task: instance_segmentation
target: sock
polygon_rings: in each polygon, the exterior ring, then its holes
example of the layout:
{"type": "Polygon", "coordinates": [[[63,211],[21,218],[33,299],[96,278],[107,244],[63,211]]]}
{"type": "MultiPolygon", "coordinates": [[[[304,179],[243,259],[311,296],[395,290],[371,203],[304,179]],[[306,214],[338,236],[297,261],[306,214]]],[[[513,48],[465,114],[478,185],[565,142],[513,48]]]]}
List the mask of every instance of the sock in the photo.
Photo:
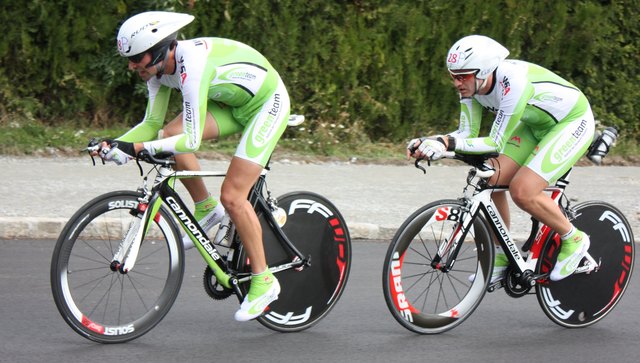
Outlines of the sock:
{"type": "Polygon", "coordinates": [[[249,301],[252,301],[256,298],[264,294],[271,286],[275,278],[268,268],[264,272],[257,274],[252,274],[251,279],[251,283],[248,295],[249,301]]]}
{"type": "Polygon", "coordinates": [[[194,216],[198,222],[203,218],[214,208],[218,205],[218,201],[210,195],[205,199],[195,203],[195,209],[194,216]]]}
{"type": "Polygon", "coordinates": [[[561,235],[561,240],[564,241],[570,239],[577,231],[577,230],[572,224],[570,231],[563,235],[561,235]]]}

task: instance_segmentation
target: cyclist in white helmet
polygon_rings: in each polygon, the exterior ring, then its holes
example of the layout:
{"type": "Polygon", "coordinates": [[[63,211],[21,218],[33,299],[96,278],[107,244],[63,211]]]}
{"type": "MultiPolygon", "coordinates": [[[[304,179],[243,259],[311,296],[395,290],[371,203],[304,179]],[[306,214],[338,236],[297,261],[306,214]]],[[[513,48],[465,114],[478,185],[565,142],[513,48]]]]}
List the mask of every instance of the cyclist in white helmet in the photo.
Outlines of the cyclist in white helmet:
{"type": "MultiPolygon", "coordinates": [[[[445,150],[471,154],[475,153],[500,152],[499,157],[492,161],[498,172],[489,181],[494,184],[509,185],[509,192],[516,205],[560,234],[562,242],[557,261],[550,275],[550,280],[560,280],[572,274],[587,251],[590,243],[587,235],[574,227],[543,189],[567,172],[588,149],[595,131],[595,121],[589,104],[583,93],[575,86],[548,70],[535,64],[517,60],[506,60],[509,51],[493,39],[479,35],[469,35],[457,41],[448,52],[446,63],[454,84],[460,95],[461,111],[458,130],[445,135],[410,140],[407,150],[407,156],[436,160],[442,157],[445,150]],[[489,137],[479,137],[480,124],[484,108],[495,114],[489,137]]],[[[510,222],[508,201],[505,193],[494,193],[493,198],[508,227],[510,222]]],[[[503,277],[508,263],[506,256],[498,247],[492,281],[503,277]]]]}
{"type": "Polygon", "coordinates": [[[280,285],[267,266],[263,247],[261,225],[246,197],[266,164],[286,127],[290,105],[288,93],[278,73],[262,54],[245,44],[228,39],[216,38],[201,38],[177,41],[177,32],[195,19],[192,15],[155,11],[137,14],[123,23],[116,37],[119,54],[129,60],[128,67],[147,82],[148,100],[144,119],[132,129],[116,139],[103,141],[103,159],[122,164],[133,158],[143,149],[154,155],[159,152],[166,151],[175,153],[177,170],[201,170],[194,154],[202,140],[215,139],[242,131],[243,135],[221,188],[221,205],[208,192],[202,179],[181,179],[195,203],[195,217],[205,231],[219,223],[226,209],[240,235],[250,260],[253,274],[249,291],[235,316],[236,320],[245,321],[258,317],[279,294],[280,285]],[[172,88],[178,90],[182,96],[183,112],[165,125],[164,121],[172,88]]]}

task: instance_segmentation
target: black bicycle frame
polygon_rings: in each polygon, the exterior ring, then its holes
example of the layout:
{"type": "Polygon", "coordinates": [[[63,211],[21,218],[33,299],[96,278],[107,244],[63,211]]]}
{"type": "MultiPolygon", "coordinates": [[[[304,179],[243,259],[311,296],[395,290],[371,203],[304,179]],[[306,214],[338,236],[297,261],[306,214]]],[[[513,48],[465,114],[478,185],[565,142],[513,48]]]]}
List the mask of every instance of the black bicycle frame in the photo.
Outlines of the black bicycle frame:
{"type": "MultiPolygon", "coordinates": [[[[157,186],[152,189],[152,199],[149,203],[150,207],[156,203],[158,196],[167,205],[189,235],[197,242],[198,250],[223,286],[234,289],[241,301],[243,297],[238,287],[238,283],[242,282],[238,277],[236,272],[231,270],[219,252],[176,191],[170,185],[181,175],[174,175],[165,179],[157,186]]],[[[292,262],[270,267],[273,272],[299,267],[310,264],[310,257],[305,257],[294,245],[284,233],[273,216],[269,206],[261,192],[266,183],[264,175],[261,175],[249,194],[249,200],[257,213],[261,212],[282,246],[286,248],[292,255],[292,262]]]]}
{"type": "Polygon", "coordinates": [[[197,241],[202,250],[201,253],[211,268],[215,271],[214,264],[224,273],[229,274],[229,269],[213,243],[191,213],[176,191],[170,186],[170,182],[175,180],[173,176],[162,181],[158,187],[157,194],[170,208],[175,217],[179,220],[185,230],[191,237],[197,241]],[[202,251],[206,252],[206,255],[202,253],[202,251]]]}
{"type": "Polygon", "coordinates": [[[275,232],[280,242],[288,248],[294,258],[296,257],[305,263],[309,263],[310,257],[305,257],[295,246],[285,234],[271,212],[271,209],[264,196],[262,193],[266,186],[266,180],[263,174],[261,175],[252,189],[248,199],[256,212],[261,211],[264,217],[273,231],[275,232]]]}

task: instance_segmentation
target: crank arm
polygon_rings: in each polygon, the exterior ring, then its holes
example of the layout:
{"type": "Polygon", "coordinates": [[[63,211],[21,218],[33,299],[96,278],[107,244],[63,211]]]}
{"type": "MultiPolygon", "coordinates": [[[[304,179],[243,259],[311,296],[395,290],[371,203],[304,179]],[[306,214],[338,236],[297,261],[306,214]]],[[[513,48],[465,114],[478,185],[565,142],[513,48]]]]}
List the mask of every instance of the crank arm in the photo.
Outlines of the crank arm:
{"type": "MultiPolygon", "coordinates": [[[[295,269],[301,271],[305,266],[310,266],[310,262],[311,258],[309,257],[304,260],[302,260],[296,257],[293,262],[282,264],[283,265],[269,267],[269,270],[274,274],[283,271],[291,269],[295,269]]],[[[242,283],[250,281],[251,277],[250,275],[246,276],[247,277],[238,278],[238,283],[242,283]]]]}
{"type": "Polygon", "coordinates": [[[505,279],[506,278],[503,278],[499,279],[499,280],[489,284],[486,291],[490,293],[495,291],[496,290],[504,287],[505,279]]]}
{"type": "Polygon", "coordinates": [[[294,268],[299,268],[310,265],[310,258],[304,260],[296,259],[292,262],[269,268],[270,269],[272,273],[278,273],[278,272],[294,268]]]}

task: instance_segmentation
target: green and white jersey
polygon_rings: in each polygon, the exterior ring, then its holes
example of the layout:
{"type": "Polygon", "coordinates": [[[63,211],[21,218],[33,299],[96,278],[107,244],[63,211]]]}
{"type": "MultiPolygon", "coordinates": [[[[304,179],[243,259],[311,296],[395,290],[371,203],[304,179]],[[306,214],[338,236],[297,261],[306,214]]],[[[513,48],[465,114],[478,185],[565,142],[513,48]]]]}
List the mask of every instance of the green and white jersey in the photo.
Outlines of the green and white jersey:
{"type": "MultiPolygon", "coordinates": [[[[233,40],[218,38],[198,38],[178,42],[175,53],[176,69],[173,74],[164,74],[160,78],[154,77],[147,82],[148,92],[148,101],[144,119],[136,126],[118,139],[130,142],[144,142],[144,147],[153,154],[163,151],[169,151],[175,153],[187,153],[196,151],[200,147],[207,111],[212,108],[230,110],[231,117],[242,127],[254,121],[269,100],[273,101],[276,90],[280,89],[284,94],[276,95],[275,100],[279,101],[286,97],[286,103],[281,102],[270,105],[273,116],[279,120],[287,119],[289,108],[288,97],[278,74],[264,56],[250,46],[233,40]],[[159,140],[154,140],[164,123],[172,88],[182,93],[183,105],[183,134],[159,140]],[[276,107],[280,105],[287,107],[276,107]]],[[[262,130],[269,120],[261,122],[262,130]]],[[[278,122],[276,126],[283,129],[282,123],[278,122]]],[[[266,130],[274,134],[278,131],[266,130]]]]}
{"type": "Polygon", "coordinates": [[[501,152],[515,160],[518,164],[528,166],[547,180],[554,180],[559,172],[568,170],[585,152],[593,137],[595,126],[589,103],[583,93],[575,86],[543,67],[527,62],[515,60],[504,60],[494,72],[494,80],[491,90],[485,95],[475,95],[471,98],[461,98],[461,111],[459,129],[449,135],[456,137],[456,151],[462,153],[474,153],[501,152]],[[495,114],[489,137],[478,137],[484,108],[495,114]]]}
{"type": "Polygon", "coordinates": [[[520,121],[529,127],[539,139],[557,124],[583,114],[589,106],[587,99],[577,87],[553,73],[540,66],[522,61],[506,60],[494,71],[494,85],[487,95],[476,95],[471,98],[461,98],[461,106],[460,127],[452,136],[464,138],[457,151],[469,153],[478,153],[502,150],[520,121]],[[496,115],[489,137],[478,138],[483,109],[484,107],[496,115]]]}

